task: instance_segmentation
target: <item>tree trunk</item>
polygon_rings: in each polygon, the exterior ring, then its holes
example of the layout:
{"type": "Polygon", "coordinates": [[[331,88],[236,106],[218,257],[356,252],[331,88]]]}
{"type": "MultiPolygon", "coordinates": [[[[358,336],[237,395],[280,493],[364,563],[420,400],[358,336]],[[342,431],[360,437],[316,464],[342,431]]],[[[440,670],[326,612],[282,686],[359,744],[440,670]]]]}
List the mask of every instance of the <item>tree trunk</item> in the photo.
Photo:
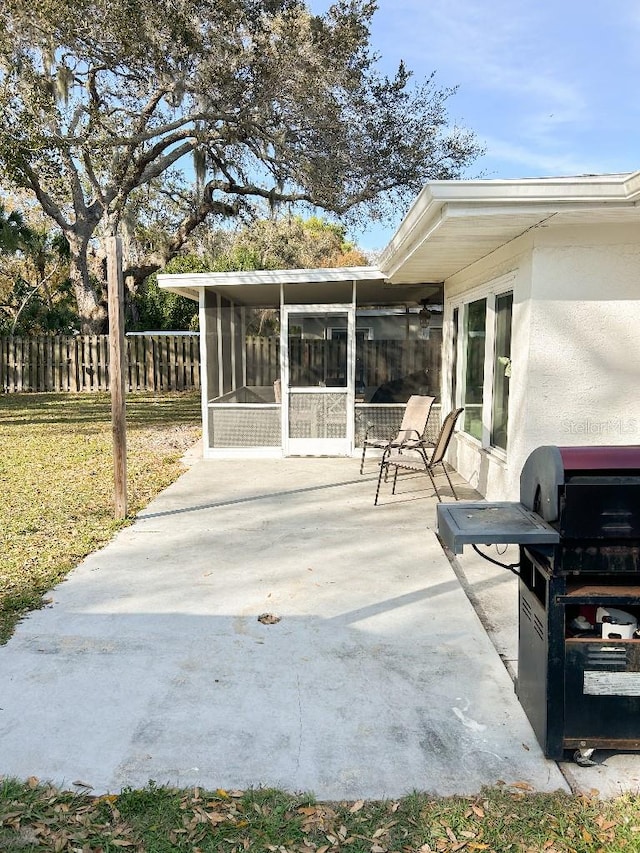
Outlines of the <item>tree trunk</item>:
{"type": "Polygon", "coordinates": [[[107,311],[103,295],[100,291],[104,289],[104,283],[92,282],[89,272],[88,263],[88,239],[67,233],[66,235],[69,242],[71,258],[70,269],[70,277],[74,290],[82,334],[96,334],[105,333],[108,328],[107,311]]]}

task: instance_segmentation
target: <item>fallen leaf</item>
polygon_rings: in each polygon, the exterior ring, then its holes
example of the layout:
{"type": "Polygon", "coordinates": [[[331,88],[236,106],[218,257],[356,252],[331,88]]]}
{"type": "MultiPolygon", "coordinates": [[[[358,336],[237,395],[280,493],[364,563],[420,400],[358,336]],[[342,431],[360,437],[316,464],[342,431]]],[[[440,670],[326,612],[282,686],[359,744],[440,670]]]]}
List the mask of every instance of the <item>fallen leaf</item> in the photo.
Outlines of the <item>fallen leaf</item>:
{"type": "Polygon", "coordinates": [[[582,828],[582,837],[586,844],[587,843],[591,843],[593,840],[593,836],[585,829],[587,828],[582,828]]]}
{"type": "Polygon", "coordinates": [[[257,619],[260,623],[265,624],[275,624],[281,621],[281,617],[275,614],[269,613],[263,613],[258,616],[257,619]]]}
{"type": "Polygon", "coordinates": [[[27,780],[27,785],[28,783],[29,788],[34,789],[38,786],[39,782],[38,778],[34,776],[30,776],[27,780]]]}
{"type": "Polygon", "coordinates": [[[474,804],[474,805],[471,806],[473,812],[476,816],[480,818],[484,818],[485,817],[485,813],[484,809],[474,804]]]}
{"type": "Polygon", "coordinates": [[[604,831],[608,830],[616,826],[616,822],[605,819],[603,815],[598,815],[595,820],[596,824],[604,831]]]}
{"type": "Polygon", "coordinates": [[[351,814],[355,814],[356,813],[362,809],[364,805],[364,800],[357,800],[352,806],[349,810],[351,814]]]}
{"type": "Polygon", "coordinates": [[[528,783],[524,781],[517,781],[519,782],[511,783],[511,787],[521,790],[532,791],[533,787],[528,783]]]}

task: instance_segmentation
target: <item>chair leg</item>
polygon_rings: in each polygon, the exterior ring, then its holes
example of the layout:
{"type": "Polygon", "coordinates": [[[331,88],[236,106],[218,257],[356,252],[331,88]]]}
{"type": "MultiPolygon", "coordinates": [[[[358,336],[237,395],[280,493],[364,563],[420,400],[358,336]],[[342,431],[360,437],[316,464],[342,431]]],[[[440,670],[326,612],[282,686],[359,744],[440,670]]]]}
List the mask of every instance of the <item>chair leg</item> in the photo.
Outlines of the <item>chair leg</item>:
{"type": "Polygon", "coordinates": [[[386,478],[386,472],[387,464],[385,460],[385,456],[384,454],[380,462],[379,476],[378,477],[376,493],[374,502],[374,506],[378,506],[378,500],[382,478],[383,476],[383,469],[385,472],[385,480],[386,478]]]}
{"type": "Polygon", "coordinates": [[[396,487],[399,468],[396,464],[394,475],[392,487],[392,494],[395,495],[396,493],[396,487]]]}
{"type": "Polygon", "coordinates": [[[445,473],[445,474],[454,497],[457,502],[458,498],[448,473],[445,465],[443,461],[441,464],[445,473]]]}
{"type": "Polygon", "coordinates": [[[361,458],[360,473],[362,476],[363,472],[366,449],[366,443],[364,443],[363,448],[362,456],[361,458]]]}
{"type": "Polygon", "coordinates": [[[436,495],[439,502],[442,502],[442,500],[435,481],[431,468],[427,466],[426,470],[431,480],[436,495]]]}

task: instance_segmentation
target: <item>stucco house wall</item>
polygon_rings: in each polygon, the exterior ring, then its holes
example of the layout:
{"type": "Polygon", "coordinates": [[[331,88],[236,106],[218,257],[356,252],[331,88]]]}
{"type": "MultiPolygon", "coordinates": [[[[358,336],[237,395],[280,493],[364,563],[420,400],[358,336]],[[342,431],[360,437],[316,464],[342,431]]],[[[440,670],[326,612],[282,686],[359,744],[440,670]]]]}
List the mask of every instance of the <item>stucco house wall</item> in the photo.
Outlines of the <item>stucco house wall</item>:
{"type": "Polygon", "coordinates": [[[518,499],[520,468],[531,451],[541,444],[575,445],[632,444],[640,442],[640,225],[600,225],[536,228],[445,282],[444,390],[451,389],[451,318],[454,305],[469,298],[479,298],[491,289],[493,282],[512,277],[513,305],[512,368],[510,388],[507,454],[480,446],[478,442],[460,432],[450,455],[453,466],[489,499],[518,499]]]}

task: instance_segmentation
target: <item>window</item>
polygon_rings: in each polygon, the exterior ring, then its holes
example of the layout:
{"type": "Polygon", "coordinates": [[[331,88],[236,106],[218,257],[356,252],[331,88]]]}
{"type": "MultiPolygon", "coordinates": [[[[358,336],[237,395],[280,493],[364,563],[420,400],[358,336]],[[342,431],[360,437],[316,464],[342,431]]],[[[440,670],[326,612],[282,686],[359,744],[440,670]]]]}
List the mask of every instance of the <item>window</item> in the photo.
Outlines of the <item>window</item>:
{"type": "Polygon", "coordinates": [[[478,440],[482,440],[483,408],[483,397],[485,362],[486,316],[487,299],[481,299],[467,305],[465,313],[465,326],[464,339],[466,354],[465,376],[463,404],[465,409],[464,414],[464,430],[478,440]]]}
{"type": "Polygon", "coordinates": [[[456,306],[453,310],[452,346],[453,357],[452,360],[451,385],[451,399],[455,402],[457,399],[457,377],[458,355],[458,337],[459,315],[460,309],[456,306]]]}
{"type": "Polygon", "coordinates": [[[513,294],[507,293],[496,297],[495,304],[495,331],[492,422],[491,439],[491,444],[506,451],[508,414],[509,386],[511,371],[511,334],[513,294]]]}
{"type": "Polygon", "coordinates": [[[485,446],[507,451],[509,389],[511,370],[511,349],[513,293],[504,291],[504,278],[490,290],[486,287],[484,296],[453,307],[452,316],[452,399],[454,404],[465,407],[462,430],[485,446]]]}

